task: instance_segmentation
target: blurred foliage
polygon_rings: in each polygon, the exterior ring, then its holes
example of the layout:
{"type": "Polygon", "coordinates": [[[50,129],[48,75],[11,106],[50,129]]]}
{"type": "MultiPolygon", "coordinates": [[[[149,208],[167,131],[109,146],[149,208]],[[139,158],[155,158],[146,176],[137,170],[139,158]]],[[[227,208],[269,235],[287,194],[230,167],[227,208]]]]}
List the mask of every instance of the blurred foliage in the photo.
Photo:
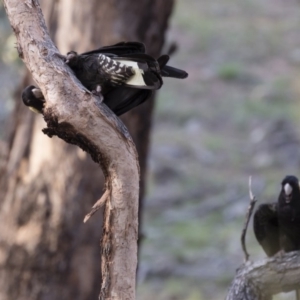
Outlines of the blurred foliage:
{"type": "Polygon", "coordinates": [[[4,10],[3,4],[4,3],[0,2],[0,92],[1,90],[0,97],[1,106],[0,113],[0,139],[4,139],[6,137],[5,128],[4,124],[7,117],[12,110],[14,106],[13,97],[13,91],[17,88],[21,78],[24,68],[23,64],[19,58],[18,53],[16,49],[16,40],[15,36],[12,31],[4,10]]]}
{"type": "MultiPolygon", "coordinates": [[[[280,188],[280,181],[287,174],[299,175],[300,161],[300,121],[298,114],[300,107],[300,5],[297,1],[269,0],[229,0],[217,1],[195,0],[178,0],[171,24],[168,39],[177,43],[179,48],[170,63],[188,71],[190,77],[185,80],[165,80],[156,105],[156,112],[153,128],[152,146],[149,158],[148,193],[145,207],[144,240],[139,272],[138,299],[172,300],[224,299],[227,288],[233,277],[236,269],[243,260],[240,244],[240,233],[248,203],[248,176],[253,175],[253,190],[260,202],[275,201],[280,188]]],[[[0,99],[2,107],[0,111],[0,122],[12,107],[11,94],[17,84],[20,72],[14,38],[0,2],[0,99]]],[[[255,240],[250,224],[247,240],[248,249],[253,260],[265,257],[255,240]]],[[[275,299],[294,299],[294,293],[287,295],[278,295],[275,299]]]]}
{"type": "Polygon", "coordinates": [[[16,50],[16,38],[14,34],[12,34],[7,37],[7,38],[2,49],[2,61],[7,64],[16,63],[20,63],[21,65],[21,61],[19,59],[18,53],[16,50]]]}
{"type": "MultiPolygon", "coordinates": [[[[171,60],[173,64],[188,71],[189,79],[182,81],[164,80],[164,88],[160,91],[157,103],[149,165],[149,186],[145,214],[145,242],[142,252],[139,299],[147,300],[154,294],[161,300],[182,299],[224,299],[228,287],[236,269],[243,260],[240,242],[240,234],[248,202],[248,176],[253,175],[253,189],[260,202],[276,201],[282,178],[287,174],[299,175],[300,159],[299,101],[300,91],[299,75],[300,57],[300,5],[296,2],[261,0],[232,0],[216,1],[194,0],[178,0],[169,35],[169,41],[175,40],[179,46],[178,52],[171,60]],[[174,285],[173,291],[168,288],[174,285]]],[[[250,223],[247,239],[248,249],[252,259],[259,259],[265,256],[255,240],[250,223]]],[[[294,295],[282,294],[275,299],[293,299],[294,295]]]]}
{"type": "Polygon", "coordinates": [[[12,31],[6,15],[5,12],[2,1],[1,3],[0,1],[0,55],[1,61],[7,64],[16,63],[14,62],[20,63],[16,49],[16,38],[12,31]]]}
{"type": "Polygon", "coordinates": [[[218,75],[221,79],[228,80],[233,80],[238,78],[242,71],[241,72],[241,68],[238,64],[234,63],[226,63],[220,67],[218,71],[218,75]]]}

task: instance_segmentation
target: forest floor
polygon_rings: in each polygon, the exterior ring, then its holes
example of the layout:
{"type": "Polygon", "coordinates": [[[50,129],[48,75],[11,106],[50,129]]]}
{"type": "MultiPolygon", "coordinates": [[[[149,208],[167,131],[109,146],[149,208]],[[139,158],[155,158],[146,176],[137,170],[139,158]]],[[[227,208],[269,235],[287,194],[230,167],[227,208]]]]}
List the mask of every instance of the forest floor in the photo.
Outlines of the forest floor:
{"type": "MultiPolygon", "coordinates": [[[[295,0],[224,0],[220,1],[194,0],[178,0],[172,19],[168,36],[169,42],[175,41],[180,48],[171,60],[171,64],[188,71],[189,77],[185,80],[166,80],[157,100],[149,162],[148,184],[144,215],[144,238],[139,271],[137,300],[223,300],[237,268],[244,261],[240,243],[240,235],[249,201],[248,190],[248,176],[253,176],[253,191],[260,202],[276,201],[282,178],[288,174],[300,175],[300,121],[298,117],[300,106],[300,2],[295,0]]],[[[0,45],[6,45],[0,51],[0,104],[0,124],[12,107],[12,101],[6,101],[21,77],[22,70],[17,66],[13,69],[7,64],[14,60],[12,48],[14,41],[5,35],[8,25],[0,22],[0,45]]],[[[247,239],[247,246],[253,260],[262,259],[265,255],[254,239],[251,223],[247,239]]],[[[294,299],[294,293],[278,295],[275,299],[294,299]]]]}
{"type": "MultiPolygon", "coordinates": [[[[176,41],[180,48],[171,60],[172,65],[188,70],[189,76],[185,81],[166,80],[163,89],[159,92],[156,109],[149,163],[148,188],[145,210],[144,230],[145,236],[142,251],[139,276],[138,300],[162,300],[182,300],[223,299],[237,268],[244,261],[239,239],[249,201],[248,190],[248,176],[253,176],[253,190],[260,202],[276,201],[283,177],[288,174],[300,175],[300,121],[298,117],[300,106],[300,2],[293,0],[230,0],[216,1],[194,0],[178,0],[169,31],[169,41],[176,41]]],[[[255,241],[251,222],[247,239],[247,245],[253,261],[266,256],[255,241]]],[[[278,295],[276,299],[294,299],[294,293],[278,295]]]]}

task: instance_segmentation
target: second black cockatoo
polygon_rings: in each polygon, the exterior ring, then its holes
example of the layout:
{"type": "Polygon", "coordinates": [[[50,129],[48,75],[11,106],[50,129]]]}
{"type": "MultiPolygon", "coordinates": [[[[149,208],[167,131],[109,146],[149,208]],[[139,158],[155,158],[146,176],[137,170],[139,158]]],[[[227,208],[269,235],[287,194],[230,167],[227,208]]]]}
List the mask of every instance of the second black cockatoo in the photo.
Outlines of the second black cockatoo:
{"type": "Polygon", "coordinates": [[[286,176],[281,183],[282,187],[278,199],[277,203],[264,204],[260,205],[254,215],[254,221],[253,223],[255,236],[262,247],[268,256],[272,256],[281,250],[285,252],[300,250],[300,191],[298,178],[294,176],[286,176]]]}
{"type": "MultiPolygon", "coordinates": [[[[69,52],[66,56],[62,56],[64,60],[74,72],[76,76],[87,89],[96,93],[100,91],[104,98],[103,101],[116,115],[121,115],[147,100],[151,95],[153,90],[159,89],[163,85],[162,77],[185,78],[189,75],[186,72],[166,65],[169,59],[169,55],[164,55],[156,60],[152,56],[145,54],[145,47],[142,43],[134,42],[123,42],[115,45],[103,47],[95,50],[83,53],[79,55],[73,51],[69,52]]],[[[25,105],[32,106],[37,110],[39,109],[36,105],[37,100],[31,90],[36,89],[33,85],[25,88],[22,94],[22,98],[25,105]]]]}

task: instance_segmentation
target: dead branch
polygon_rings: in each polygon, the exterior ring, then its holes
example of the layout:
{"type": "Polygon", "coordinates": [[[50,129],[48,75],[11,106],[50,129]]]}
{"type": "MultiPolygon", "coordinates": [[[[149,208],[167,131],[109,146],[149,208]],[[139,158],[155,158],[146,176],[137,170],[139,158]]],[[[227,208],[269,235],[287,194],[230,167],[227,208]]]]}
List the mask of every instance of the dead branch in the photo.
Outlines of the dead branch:
{"type": "Polygon", "coordinates": [[[92,216],[104,205],[107,200],[109,196],[109,190],[106,190],[104,194],[102,196],[93,206],[91,210],[85,217],[83,222],[86,223],[90,218],[92,216]]]}
{"type": "Polygon", "coordinates": [[[229,289],[226,300],[240,300],[244,299],[253,300],[267,300],[271,299],[273,295],[283,292],[288,292],[299,288],[300,276],[300,252],[291,252],[283,255],[279,255],[256,262],[251,262],[249,261],[244,264],[238,269],[235,277],[229,289]]]}
{"type": "Polygon", "coordinates": [[[252,179],[250,175],[249,180],[249,189],[250,203],[247,211],[246,218],[242,232],[241,237],[241,243],[245,258],[245,262],[248,261],[249,257],[249,253],[247,251],[245,239],[246,239],[246,235],[249,222],[251,218],[255,205],[257,201],[255,197],[252,192],[252,186],[251,188],[252,183],[252,179]]]}
{"type": "Polygon", "coordinates": [[[82,86],[69,69],[59,57],[57,49],[50,39],[39,4],[37,0],[4,0],[4,5],[12,27],[17,38],[17,48],[20,56],[32,74],[34,80],[41,89],[46,101],[44,116],[47,126],[43,131],[50,137],[55,135],[69,143],[77,145],[90,154],[94,161],[100,165],[106,178],[106,185],[110,192],[106,202],[102,243],[102,283],[100,299],[135,299],[135,278],[137,259],[138,205],[139,183],[139,169],[135,147],[125,127],[121,122],[106,106],[101,104],[93,95],[82,86]]]}

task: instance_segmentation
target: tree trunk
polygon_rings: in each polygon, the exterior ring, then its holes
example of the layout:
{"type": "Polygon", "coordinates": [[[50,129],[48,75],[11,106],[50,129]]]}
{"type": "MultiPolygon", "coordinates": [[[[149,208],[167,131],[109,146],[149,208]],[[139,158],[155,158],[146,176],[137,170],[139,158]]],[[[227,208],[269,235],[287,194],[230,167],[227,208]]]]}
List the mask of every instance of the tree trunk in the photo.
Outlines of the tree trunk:
{"type": "MultiPolygon", "coordinates": [[[[84,152],[55,138],[50,139],[42,134],[41,129],[46,126],[41,117],[33,115],[19,100],[12,117],[12,129],[8,141],[9,151],[5,171],[0,173],[0,200],[1,204],[0,219],[2,226],[0,234],[0,300],[25,299],[96,299],[100,289],[100,250],[99,245],[101,220],[100,213],[85,225],[81,222],[92,205],[101,195],[98,181],[103,180],[98,167],[84,152]]],[[[78,0],[70,1],[66,0],[50,1],[42,0],[43,11],[55,41],[62,54],[72,49],[79,52],[125,40],[137,40],[145,42],[149,53],[158,57],[164,41],[164,33],[167,27],[167,21],[171,11],[173,0],[160,1],[156,0],[132,1],[128,0],[116,1],[100,1],[92,0],[83,2],[78,0]]],[[[153,100],[151,100],[130,112],[122,118],[126,124],[137,146],[141,171],[140,202],[143,196],[153,100]]]]}

